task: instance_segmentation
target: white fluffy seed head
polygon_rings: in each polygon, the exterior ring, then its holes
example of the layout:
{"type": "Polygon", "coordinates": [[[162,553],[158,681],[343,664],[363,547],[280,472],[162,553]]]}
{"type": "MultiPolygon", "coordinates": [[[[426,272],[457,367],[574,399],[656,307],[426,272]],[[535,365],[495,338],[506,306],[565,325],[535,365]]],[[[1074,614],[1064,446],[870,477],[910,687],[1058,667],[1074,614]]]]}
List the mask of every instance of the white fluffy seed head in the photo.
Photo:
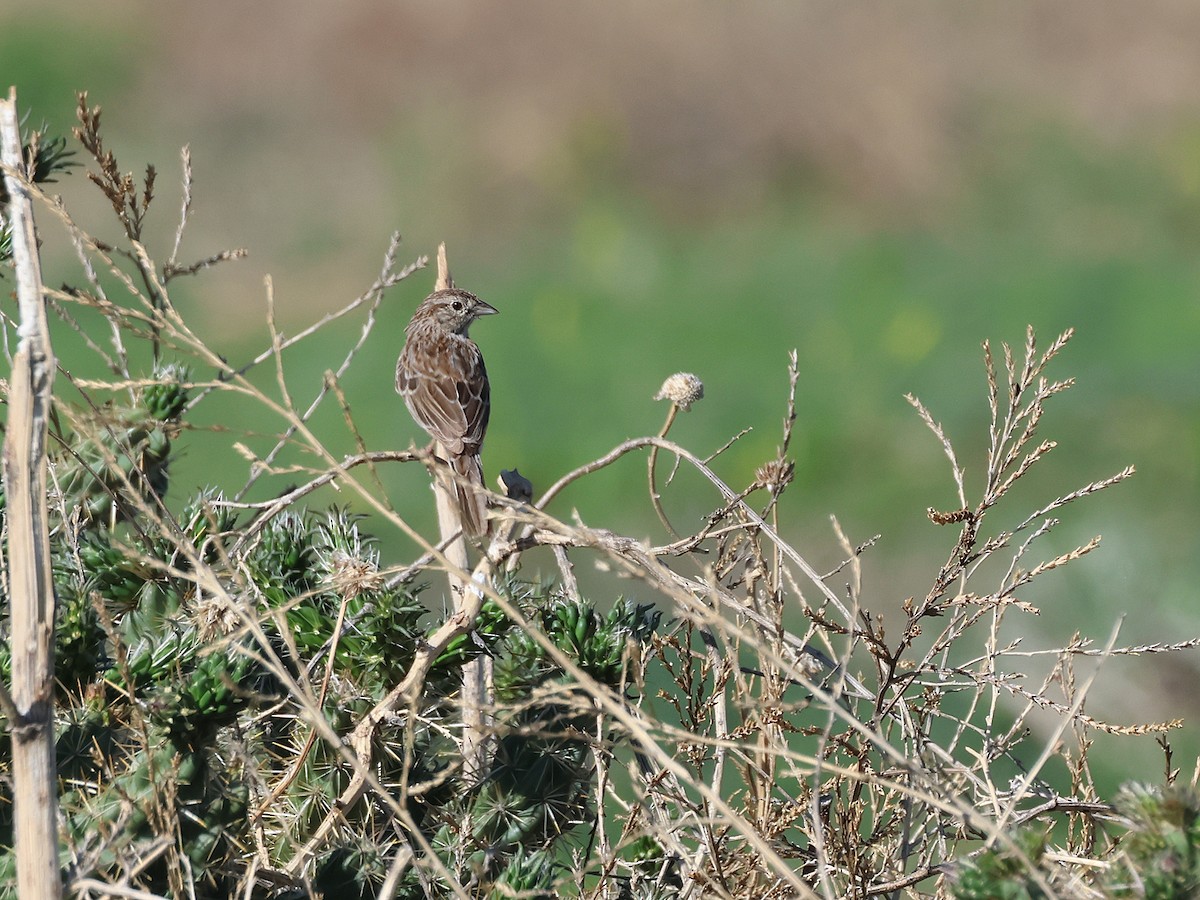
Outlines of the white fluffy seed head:
{"type": "Polygon", "coordinates": [[[653,399],[658,400],[668,399],[684,412],[689,411],[692,404],[703,398],[704,394],[703,383],[695,374],[681,372],[672,375],[664,381],[659,391],[653,399]]]}

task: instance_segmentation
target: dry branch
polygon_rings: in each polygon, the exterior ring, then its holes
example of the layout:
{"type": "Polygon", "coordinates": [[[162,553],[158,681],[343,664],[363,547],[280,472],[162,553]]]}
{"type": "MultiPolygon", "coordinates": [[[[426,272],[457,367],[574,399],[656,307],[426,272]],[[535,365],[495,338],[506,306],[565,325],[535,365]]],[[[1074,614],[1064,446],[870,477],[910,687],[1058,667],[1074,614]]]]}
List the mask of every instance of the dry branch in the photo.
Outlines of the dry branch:
{"type": "Polygon", "coordinates": [[[57,802],[54,732],[54,599],[46,483],[48,426],[55,364],[47,326],[32,207],[28,190],[14,87],[0,106],[0,145],[7,188],[20,317],[18,350],[13,362],[4,450],[4,484],[7,507],[9,596],[11,603],[12,703],[9,726],[12,733],[17,884],[18,896],[38,900],[62,895],[58,863],[57,802]]]}

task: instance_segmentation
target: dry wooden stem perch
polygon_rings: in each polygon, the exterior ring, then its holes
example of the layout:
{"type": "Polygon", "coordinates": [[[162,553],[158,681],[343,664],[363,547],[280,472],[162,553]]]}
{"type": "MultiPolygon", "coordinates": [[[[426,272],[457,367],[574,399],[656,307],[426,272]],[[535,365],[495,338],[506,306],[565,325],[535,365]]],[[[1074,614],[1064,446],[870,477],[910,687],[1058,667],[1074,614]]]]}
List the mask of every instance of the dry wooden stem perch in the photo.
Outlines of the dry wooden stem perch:
{"type": "Polygon", "coordinates": [[[0,100],[0,154],[10,203],[4,213],[11,225],[19,311],[19,343],[12,370],[3,460],[3,476],[7,508],[9,595],[11,605],[12,705],[17,718],[11,719],[17,895],[32,900],[60,897],[54,728],[54,604],[46,487],[47,428],[55,363],[48,333],[30,194],[25,171],[15,88],[10,88],[8,100],[0,100]]]}
{"type": "MultiPolygon", "coordinates": [[[[460,709],[462,722],[461,747],[465,773],[469,779],[481,776],[486,768],[488,736],[491,724],[489,712],[493,699],[491,660],[484,654],[463,666],[460,699],[460,709]]],[[[460,509],[448,482],[436,477],[434,481],[441,542],[458,535],[445,549],[446,558],[461,570],[470,571],[460,509]]],[[[435,290],[445,290],[454,286],[447,259],[446,246],[443,241],[438,248],[435,290]]],[[[462,611],[468,590],[478,591],[477,587],[462,580],[451,571],[448,576],[450,590],[457,610],[462,611]]],[[[443,459],[451,458],[444,448],[438,445],[437,456],[443,459]]],[[[473,620],[466,627],[474,627],[473,620]]]]}

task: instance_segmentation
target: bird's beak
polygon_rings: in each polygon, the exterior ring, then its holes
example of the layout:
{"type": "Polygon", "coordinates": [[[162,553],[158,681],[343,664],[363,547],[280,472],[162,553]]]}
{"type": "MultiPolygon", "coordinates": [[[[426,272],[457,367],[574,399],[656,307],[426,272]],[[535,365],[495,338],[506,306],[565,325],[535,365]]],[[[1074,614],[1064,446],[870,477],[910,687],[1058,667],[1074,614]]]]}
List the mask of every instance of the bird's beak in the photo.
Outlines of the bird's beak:
{"type": "Polygon", "coordinates": [[[489,315],[498,313],[499,311],[485,301],[479,299],[475,311],[477,316],[489,315]]]}

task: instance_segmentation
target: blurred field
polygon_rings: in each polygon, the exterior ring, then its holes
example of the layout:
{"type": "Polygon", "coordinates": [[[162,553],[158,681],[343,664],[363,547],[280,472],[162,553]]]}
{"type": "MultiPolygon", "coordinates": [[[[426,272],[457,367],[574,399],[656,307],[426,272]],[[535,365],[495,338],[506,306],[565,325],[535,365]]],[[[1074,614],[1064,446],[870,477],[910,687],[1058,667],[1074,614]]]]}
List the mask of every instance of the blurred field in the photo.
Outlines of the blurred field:
{"type": "MultiPolygon", "coordinates": [[[[1122,643],[1180,640],[1200,633],[1195,600],[1200,571],[1200,55],[1200,7],[1187,3],[782,4],[442,3],[113,3],[98,7],[18,0],[0,10],[0,83],[15,83],[32,120],[67,130],[79,88],[104,108],[105,133],[123,167],[159,166],[161,254],[174,234],[179,146],[192,146],[197,206],[185,256],[245,245],[252,256],[187,284],[175,297],[197,328],[234,361],[266,347],[264,275],[272,275],[282,329],[290,333],[355,296],[374,279],[390,232],[399,229],[412,258],[447,240],[456,278],[503,311],[475,330],[491,371],[495,408],[484,461],[489,472],[516,465],[540,486],[626,437],[658,429],[666,410],[649,399],[665,376],[684,368],[703,377],[707,398],[678,424],[675,437],[704,454],[752,426],[719,465],[731,484],[746,484],[777,443],[786,394],[787,351],[800,351],[797,477],[785,526],[821,570],[839,560],[827,517],[836,513],[853,540],[884,535],[867,560],[865,594],[880,613],[923,591],[955,538],[927,523],[924,508],[955,505],[942,450],[901,397],[915,392],[944,423],[970,473],[981,472],[987,410],[980,341],[1021,343],[1030,322],[1045,345],[1070,325],[1079,332],[1055,370],[1080,382],[1053,406],[1042,435],[1060,442],[1027,498],[1031,506],[1135,463],[1136,479],[1067,513],[1057,551],[1102,532],[1103,549],[1028,599],[1044,608],[1029,647],[1062,646],[1076,629],[1102,643],[1123,614],[1122,643]]],[[[402,447],[419,436],[390,387],[404,323],[433,278],[424,272],[388,297],[377,332],[343,385],[370,448],[402,447]]],[[[1200,751],[1194,655],[1151,667],[1108,663],[1094,697],[1111,721],[1190,718],[1179,748],[1200,751]]],[[[607,474],[569,496],[587,522],[639,535],[658,534],[638,462],[607,474]]],[[[328,356],[311,349],[288,361],[297,397],[310,397],[359,332],[357,321],[330,332],[328,356]]],[[[59,185],[71,210],[101,236],[112,231],[103,200],[79,173],[59,185]]],[[[240,485],[245,472],[212,466],[201,434],[176,483],[240,485]]],[[[684,484],[666,500],[681,522],[696,522],[715,500],[684,484]]],[[[62,241],[47,246],[47,281],[79,277],[62,241]]],[[[1158,770],[1147,737],[1143,756],[1126,753],[1120,775],[1152,779],[1158,770]]],[[[397,496],[426,501],[419,471],[388,473],[397,496]]],[[[202,408],[200,413],[234,429],[273,429],[202,408]]],[[[432,503],[412,509],[412,520],[432,524],[432,503]]],[[[322,421],[335,434],[341,417],[334,409],[322,421]]]]}

